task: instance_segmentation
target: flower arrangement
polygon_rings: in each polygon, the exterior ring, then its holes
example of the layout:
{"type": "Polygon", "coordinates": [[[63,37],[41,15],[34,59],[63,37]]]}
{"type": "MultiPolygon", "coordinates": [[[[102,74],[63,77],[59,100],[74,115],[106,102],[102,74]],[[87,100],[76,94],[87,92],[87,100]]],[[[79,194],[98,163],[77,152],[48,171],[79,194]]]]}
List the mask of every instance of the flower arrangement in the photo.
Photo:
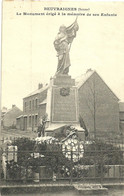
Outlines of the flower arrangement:
{"type": "Polygon", "coordinates": [[[83,142],[78,140],[77,129],[76,131],[75,127],[71,126],[68,126],[66,131],[67,133],[67,137],[62,140],[62,151],[66,158],[67,158],[72,161],[76,163],[77,162],[83,157],[84,152],[84,148],[83,144],[84,144],[83,142]]]}

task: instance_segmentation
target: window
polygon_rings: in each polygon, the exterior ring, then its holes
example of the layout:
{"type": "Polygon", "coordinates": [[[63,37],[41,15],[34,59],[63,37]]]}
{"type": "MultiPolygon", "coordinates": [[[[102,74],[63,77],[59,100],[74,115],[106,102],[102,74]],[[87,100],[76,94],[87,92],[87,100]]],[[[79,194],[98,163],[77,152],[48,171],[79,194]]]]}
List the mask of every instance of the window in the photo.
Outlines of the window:
{"type": "Polygon", "coordinates": [[[35,106],[37,109],[37,98],[35,101],[35,106]]]}
{"type": "Polygon", "coordinates": [[[31,111],[31,100],[29,103],[29,108],[31,111]]]}
{"type": "Polygon", "coordinates": [[[35,103],[35,108],[37,109],[38,100],[36,98],[35,103]]]}
{"type": "Polygon", "coordinates": [[[38,120],[38,116],[36,114],[35,116],[35,126],[37,126],[38,120]]]}
{"type": "Polygon", "coordinates": [[[29,127],[31,127],[31,116],[29,116],[29,127]]]}
{"type": "Polygon", "coordinates": [[[26,113],[27,104],[25,101],[24,108],[24,109],[26,113]]]}
{"type": "Polygon", "coordinates": [[[34,109],[34,100],[32,100],[32,109],[34,109]]]}
{"type": "Polygon", "coordinates": [[[32,130],[34,127],[34,116],[32,116],[32,130]]]}

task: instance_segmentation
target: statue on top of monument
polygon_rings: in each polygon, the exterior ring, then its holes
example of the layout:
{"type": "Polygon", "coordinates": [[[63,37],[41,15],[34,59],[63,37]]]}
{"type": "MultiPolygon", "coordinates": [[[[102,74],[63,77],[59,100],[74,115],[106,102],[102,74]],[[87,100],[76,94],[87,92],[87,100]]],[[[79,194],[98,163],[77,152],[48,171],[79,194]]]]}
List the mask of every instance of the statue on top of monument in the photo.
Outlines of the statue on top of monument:
{"type": "Polygon", "coordinates": [[[57,70],[56,74],[65,74],[67,75],[69,71],[69,68],[71,64],[70,65],[70,60],[69,53],[73,39],[76,37],[76,32],[78,31],[79,27],[77,23],[77,17],[75,21],[75,22],[68,27],[67,27],[64,25],[60,26],[59,31],[59,32],[56,37],[54,42],[54,46],[57,52],[58,62],[57,70]]]}

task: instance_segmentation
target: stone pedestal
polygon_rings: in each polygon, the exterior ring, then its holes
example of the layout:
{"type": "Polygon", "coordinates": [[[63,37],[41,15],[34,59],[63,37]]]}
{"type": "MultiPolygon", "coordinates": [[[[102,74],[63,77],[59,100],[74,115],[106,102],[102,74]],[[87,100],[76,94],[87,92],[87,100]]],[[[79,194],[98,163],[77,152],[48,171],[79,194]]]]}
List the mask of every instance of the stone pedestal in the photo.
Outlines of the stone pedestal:
{"type": "Polygon", "coordinates": [[[75,80],[70,77],[72,76],[64,75],[58,75],[56,76],[50,80],[50,88],[48,89],[47,98],[47,105],[46,112],[48,115],[49,120],[50,120],[48,128],[46,130],[47,135],[53,135],[52,133],[56,130],[61,128],[63,126],[67,125],[71,125],[75,126],[78,130],[79,132],[83,133],[83,129],[79,126],[79,113],[78,94],[78,90],[76,86],[75,85],[75,80]]]}

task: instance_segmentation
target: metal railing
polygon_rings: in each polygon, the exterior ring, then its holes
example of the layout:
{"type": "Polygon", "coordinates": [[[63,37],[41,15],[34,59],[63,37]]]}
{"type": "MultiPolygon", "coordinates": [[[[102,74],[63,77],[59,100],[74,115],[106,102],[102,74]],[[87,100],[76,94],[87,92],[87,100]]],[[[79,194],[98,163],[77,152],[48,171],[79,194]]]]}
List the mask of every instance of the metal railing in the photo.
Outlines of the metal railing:
{"type": "Polygon", "coordinates": [[[5,146],[5,138],[2,139],[1,162],[1,183],[7,184],[14,183],[40,183],[45,182],[43,183],[60,182],[64,182],[68,181],[70,183],[79,181],[82,182],[103,182],[108,180],[122,182],[124,181],[124,151],[123,147],[119,142],[117,146],[117,141],[110,143],[106,143],[101,149],[100,142],[98,142],[98,146],[95,146],[93,142],[86,142],[83,147],[83,150],[65,149],[63,151],[63,145],[58,143],[59,144],[52,144],[46,145],[48,144],[41,145],[39,149],[32,147],[35,142],[33,139],[31,144],[30,149],[19,149],[17,145],[17,138],[11,138],[12,144],[7,143],[5,146]]]}

